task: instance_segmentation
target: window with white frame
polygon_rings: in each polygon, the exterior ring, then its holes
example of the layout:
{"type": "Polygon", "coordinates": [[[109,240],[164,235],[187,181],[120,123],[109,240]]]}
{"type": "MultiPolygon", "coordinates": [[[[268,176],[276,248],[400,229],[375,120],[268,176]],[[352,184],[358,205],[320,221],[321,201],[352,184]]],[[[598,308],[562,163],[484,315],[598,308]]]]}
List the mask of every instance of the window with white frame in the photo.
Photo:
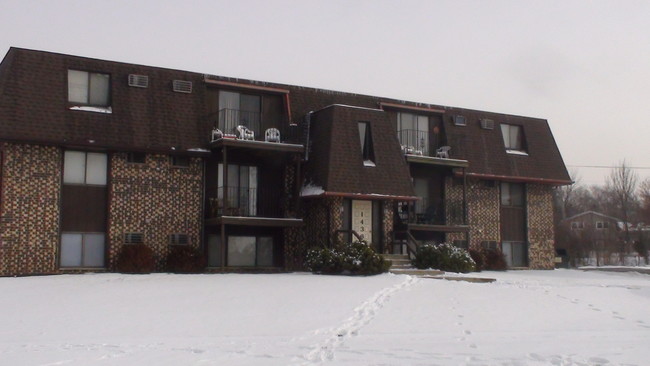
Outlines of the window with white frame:
{"type": "Polygon", "coordinates": [[[522,127],[517,125],[501,124],[501,130],[504,142],[505,147],[507,152],[514,153],[526,153],[525,142],[522,127]]]}
{"type": "Polygon", "coordinates": [[[364,166],[375,167],[375,161],[374,150],[370,125],[368,122],[359,122],[358,125],[360,141],[363,162],[364,166]]]}
{"type": "Polygon", "coordinates": [[[608,229],[609,227],[609,223],[607,222],[603,222],[600,221],[596,222],[596,229],[608,229]]]}
{"type": "Polygon", "coordinates": [[[107,155],[103,153],[86,152],[78,151],[65,151],[64,156],[64,163],[63,182],[66,184],[103,185],[107,185],[107,155]]]}
{"type": "Polygon", "coordinates": [[[573,221],[575,222],[571,222],[571,229],[574,230],[580,230],[584,229],[584,222],[580,221],[573,221]]]}
{"type": "Polygon", "coordinates": [[[68,70],[68,102],[76,106],[82,106],[110,108],[110,75],[101,73],[97,73],[75,70],[68,70]]]}

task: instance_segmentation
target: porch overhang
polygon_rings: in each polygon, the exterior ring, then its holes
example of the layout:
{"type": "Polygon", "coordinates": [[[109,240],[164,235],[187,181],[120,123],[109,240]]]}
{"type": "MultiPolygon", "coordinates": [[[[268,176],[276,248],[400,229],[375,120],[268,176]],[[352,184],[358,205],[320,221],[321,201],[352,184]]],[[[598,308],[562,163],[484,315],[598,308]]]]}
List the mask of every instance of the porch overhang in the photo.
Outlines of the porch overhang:
{"type": "MultiPolygon", "coordinates": [[[[569,185],[574,183],[569,180],[563,180],[529,177],[508,176],[502,175],[498,175],[475,173],[466,173],[467,178],[474,178],[494,180],[501,181],[513,182],[526,183],[535,183],[551,185],[569,185]]],[[[464,175],[460,172],[456,172],[455,175],[458,176],[464,175]]]]}
{"type": "Polygon", "coordinates": [[[304,224],[303,220],[298,218],[282,218],[260,217],[225,216],[219,216],[221,217],[206,219],[204,223],[208,226],[230,225],[249,226],[278,227],[296,227],[303,226],[304,224]]]}
{"type": "Polygon", "coordinates": [[[409,230],[418,231],[441,232],[450,233],[459,232],[464,233],[469,232],[469,225],[439,225],[417,224],[408,224],[409,230]]]}
{"type": "Polygon", "coordinates": [[[455,168],[466,168],[469,166],[469,162],[467,160],[444,158],[407,154],[405,155],[407,163],[413,163],[430,165],[443,166],[455,168]]]}
{"type": "Polygon", "coordinates": [[[217,149],[225,146],[250,149],[282,152],[303,153],[305,149],[303,144],[298,144],[282,143],[259,141],[237,139],[221,138],[210,143],[210,149],[217,149]]]}
{"type": "Polygon", "coordinates": [[[416,201],[420,199],[419,197],[413,196],[388,195],[380,194],[368,194],[356,193],[338,192],[326,191],[318,194],[308,195],[301,196],[301,198],[311,198],[334,197],[339,197],[356,199],[363,200],[385,200],[408,201],[416,201]]]}

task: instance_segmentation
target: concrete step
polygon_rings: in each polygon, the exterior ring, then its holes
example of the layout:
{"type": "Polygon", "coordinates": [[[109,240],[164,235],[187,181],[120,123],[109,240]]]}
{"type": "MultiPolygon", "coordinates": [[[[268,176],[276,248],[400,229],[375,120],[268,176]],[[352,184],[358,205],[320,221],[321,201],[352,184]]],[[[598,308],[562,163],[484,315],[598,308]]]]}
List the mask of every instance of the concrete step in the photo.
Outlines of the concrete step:
{"type": "Polygon", "coordinates": [[[428,269],[405,268],[391,268],[388,272],[395,274],[403,274],[417,276],[436,276],[444,274],[443,271],[428,269]]]}
{"type": "Polygon", "coordinates": [[[393,260],[409,260],[409,256],[405,254],[381,254],[382,257],[384,257],[384,259],[393,260]]]}

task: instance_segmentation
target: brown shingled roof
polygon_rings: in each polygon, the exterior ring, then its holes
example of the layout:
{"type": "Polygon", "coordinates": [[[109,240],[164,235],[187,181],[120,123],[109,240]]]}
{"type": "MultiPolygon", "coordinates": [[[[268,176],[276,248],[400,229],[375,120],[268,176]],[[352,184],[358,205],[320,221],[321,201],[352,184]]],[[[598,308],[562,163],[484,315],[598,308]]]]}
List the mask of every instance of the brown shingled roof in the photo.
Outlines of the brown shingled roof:
{"type": "Polygon", "coordinates": [[[407,164],[400,150],[400,146],[394,131],[394,127],[384,111],[346,106],[333,105],[314,113],[311,119],[310,135],[312,152],[307,165],[307,179],[309,184],[322,187],[325,192],[341,194],[382,195],[388,196],[409,197],[414,196],[407,164]],[[364,166],[360,144],[358,122],[369,122],[374,150],[374,166],[364,166]]]}
{"type": "MultiPolygon", "coordinates": [[[[206,148],[211,127],[206,117],[206,90],[205,79],[227,81],[231,83],[284,89],[288,90],[292,121],[302,123],[307,112],[321,109],[334,104],[342,104],[377,109],[384,103],[394,110],[399,110],[399,106],[431,109],[443,117],[448,143],[452,146],[451,157],[469,160],[468,174],[489,179],[496,179],[546,182],[550,184],[565,184],[571,181],[546,120],[412,102],[320,89],[215,76],[206,76],[196,73],[72,56],[40,51],[11,48],[0,65],[0,138],[4,140],[111,149],[171,152],[182,152],[192,148],[206,148]],[[112,83],[111,95],[113,114],[105,114],[69,110],[67,103],[67,69],[76,69],[110,74],[112,83]],[[506,154],[499,123],[522,125],[526,139],[528,156],[506,154]],[[128,74],[144,74],[150,77],[149,89],[127,87],[128,74]],[[193,81],[193,94],[174,93],[170,83],[175,79],[193,81]],[[495,128],[491,130],[480,129],[479,122],[482,117],[495,120],[495,128]],[[452,115],[464,115],[467,120],[467,127],[454,126],[451,121],[452,115]]],[[[385,133],[395,135],[394,129],[385,133]]]]}

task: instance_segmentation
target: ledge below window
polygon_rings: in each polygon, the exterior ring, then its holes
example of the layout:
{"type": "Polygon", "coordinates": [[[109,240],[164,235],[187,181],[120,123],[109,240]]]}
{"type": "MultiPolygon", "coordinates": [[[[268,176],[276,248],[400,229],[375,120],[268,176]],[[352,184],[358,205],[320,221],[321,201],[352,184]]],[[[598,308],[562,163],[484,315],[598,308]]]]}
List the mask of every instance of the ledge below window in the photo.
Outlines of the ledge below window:
{"type": "Polygon", "coordinates": [[[112,114],[112,109],[109,105],[109,107],[104,107],[84,106],[73,106],[68,108],[71,110],[84,111],[95,112],[99,113],[112,114]]]}
{"type": "Polygon", "coordinates": [[[508,154],[524,156],[528,156],[529,154],[527,152],[519,150],[506,149],[506,151],[508,154]]]}
{"type": "Polygon", "coordinates": [[[364,162],[364,166],[369,167],[375,167],[376,165],[373,161],[369,160],[365,160],[364,162]]]}

